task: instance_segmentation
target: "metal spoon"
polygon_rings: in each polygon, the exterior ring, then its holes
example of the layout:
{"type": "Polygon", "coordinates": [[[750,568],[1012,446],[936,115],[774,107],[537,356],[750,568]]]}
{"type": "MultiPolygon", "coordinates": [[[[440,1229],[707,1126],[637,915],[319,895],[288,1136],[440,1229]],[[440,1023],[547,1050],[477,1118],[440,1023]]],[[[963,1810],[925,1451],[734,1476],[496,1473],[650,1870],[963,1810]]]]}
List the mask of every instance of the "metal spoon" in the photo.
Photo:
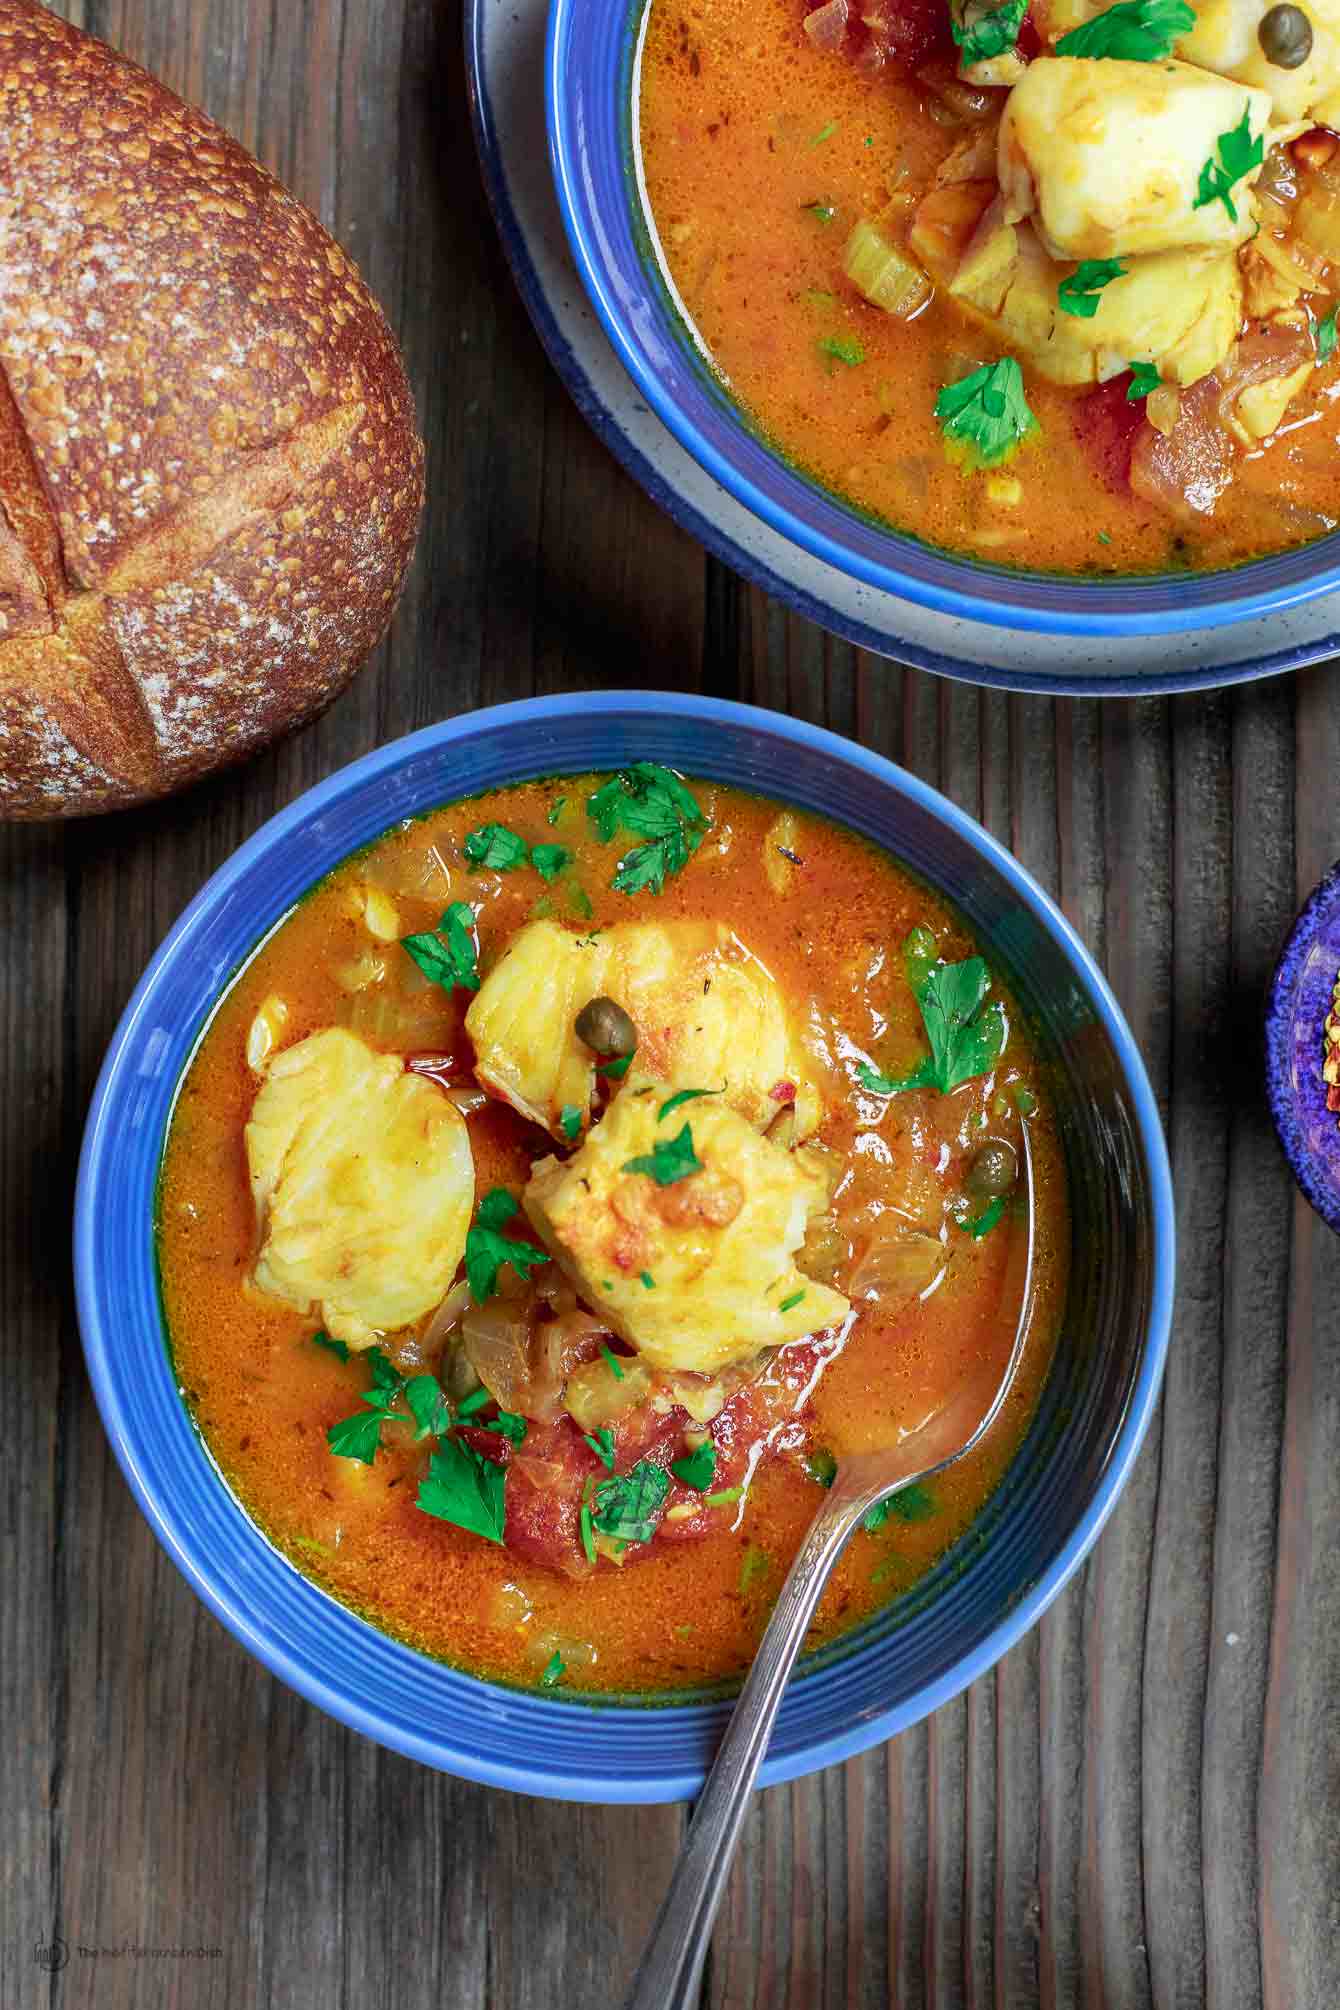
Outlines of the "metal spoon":
{"type": "Polygon", "coordinates": [[[703,1965],[753,1787],[789,1677],[830,1574],[845,1545],[870,1509],[911,1485],[944,1471],[979,1443],[999,1413],[1016,1374],[1030,1324],[1035,1244],[1034,1178],[1027,1124],[1022,1126],[1027,1210],[1026,1236],[1016,1241],[1009,1275],[1022,1274],[1018,1323],[1003,1377],[987,1391],[971,1384],[957,1391],[945,1407],[893,1448],[844,1458],[790,1568],[689,1825],[672,1881],[625,2001],[624,2010],[691,2010],[697,2003],[703,1965]]]}

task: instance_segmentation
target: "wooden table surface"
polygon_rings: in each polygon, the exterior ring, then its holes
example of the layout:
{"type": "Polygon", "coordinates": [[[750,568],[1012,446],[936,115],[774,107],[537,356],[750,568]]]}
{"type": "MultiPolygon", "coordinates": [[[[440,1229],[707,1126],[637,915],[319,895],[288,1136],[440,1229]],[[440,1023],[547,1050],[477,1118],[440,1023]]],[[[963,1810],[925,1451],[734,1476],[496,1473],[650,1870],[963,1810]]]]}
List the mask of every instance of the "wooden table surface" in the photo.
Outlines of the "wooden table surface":
{"type": "Polygon", "coordinates": [[[268,1677],[199,1605],[149,1535],[108,1452],[81,1363],[68,1252],[75,1156],[97,1066],[134,981],[181,906],[240,841],[298,792],[377,743],[462,709],[536,692],[638,684],[706,688],[816,719],[891,755],[982,819],[1059,900],[1111,976],[1147,1059],[1170,1129],[1181,1245],[1178,1311],[1162,1412],[1101,1546],[1037,1629],[965,1696],[882,1750],[756,1799],[703,1992],[712,2010],[1198,2010],[1334,2010],[1340,1991],[1340,1244],[1296,1198],[1262,1106],[1259,1042],[1262,987],[1298,901],[1340,850],[1340,678],[1328,668],[1225,695],[1139,703],[1011,699],[907,671],[832,641],[707,560],[618,470],[569,405],[521,311],[491,227],[469,138],[457,10],[445,0],[67,0],[65,11],[139,58],[230,126],[309,201],[361,264],[404,340],[429,451],[429,502],[418,560],[389,644],[324,720],[240,771],[139,815],[0,832],[0,1457],[5,1539],[0,1661],[4,1756],[0,2008],[263,2010],[595,2010],[616,2004],[683,1833],[683,1809],[599,1810],[513,1798],[432,1774],[342,1729],[268,1677]],[[36,1956],[56,1935],[70,1956],[54,1974],[36,1956]]]}

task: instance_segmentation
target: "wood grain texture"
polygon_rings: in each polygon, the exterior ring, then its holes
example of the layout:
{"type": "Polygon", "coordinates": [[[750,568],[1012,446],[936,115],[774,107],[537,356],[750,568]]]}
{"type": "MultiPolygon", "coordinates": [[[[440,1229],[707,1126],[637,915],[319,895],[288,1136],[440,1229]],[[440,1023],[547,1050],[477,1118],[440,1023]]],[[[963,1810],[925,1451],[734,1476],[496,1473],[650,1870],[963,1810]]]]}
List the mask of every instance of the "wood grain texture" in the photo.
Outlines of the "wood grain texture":
{"type": "Polygon", "coordinates": [[[1052,893],[1108,969],[1149,1062],[1173,1143],[1183,1253],[1178,1321],[1162,1414],[1099,1548],[1033,1633],[967,1695],[884,1749],[756,1799],[713,1949],[702,2010],[1330,2010],[1340,1995],[1340,1246],[1295,1199],[1259,1094],[1261,992],[1296,903],[1340,849],[1340,683],[1328,669],[1229,696],[1116,705],[983,694],[870,658],[793,617],[704,556],[638,493],[587,431],[541,357],[498,252],[470,148],[455,9],[427,0],[71,0],[64,9],[207,106],[296,187],[361,264],[403,340],[429,450],[429,506],[419,558],[390,640],[330,715],[235,775],[116,821],[0,832],[0,1376],[6,1576],[0,1631],[7,1824],[0,1848],[0,2010],[437,2010],[543,2010],[617,2003],[682,1834],[682,1810],[593,1810],[524,1801],[435,1776],[344,1731],[273,1681],[208,1616],[155,1546],[112,1462],[82,1372],[68,1274],[68,1227],[79,1132],[103,1048],[147,956],[187,899],[246,834],[311,782],[387,737],[497,698],[621,683],[701,687],[818,720],[900,760],[988,824],[1052,893]],[[128,1948],[218,1947],[217,1959],[142,1958],[128,1948]],[[53,1976],[33,1956],[54,1932],[72,1955],[53,1976]]]}

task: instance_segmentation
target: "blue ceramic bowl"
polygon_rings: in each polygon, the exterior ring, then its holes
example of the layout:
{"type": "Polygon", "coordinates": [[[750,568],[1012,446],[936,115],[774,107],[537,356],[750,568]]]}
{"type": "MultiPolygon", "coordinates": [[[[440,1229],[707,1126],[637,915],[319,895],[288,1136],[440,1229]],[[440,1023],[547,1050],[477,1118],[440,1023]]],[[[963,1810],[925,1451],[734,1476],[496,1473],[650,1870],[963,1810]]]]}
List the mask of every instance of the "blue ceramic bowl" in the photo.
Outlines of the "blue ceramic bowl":
{"type": "Polygon", "coordinates": [[[551,0],[546,69],[547,120],[557,194],[578,271],[614,349],[647,402],[679,442],[742,504],[803,550],[871,586],[944,613],[1032,631],[1089,636],[1168,634],[1237,622],[1313,598],[1340,585],[1340,533],[1249,565],[1192,576],[1183,573],[1124,583],[1087,582],[949,556],[871,520],[787,464],[745,421],[685,324],[658,257],[639,181],[635,92],[648,0],[551,0]]]}
{"type": "Polygon", "coordinates": [[[1173,1215],[1165,1145],[1143,1066],[1106,984],[1067,923],[1007,852],[942,797],[876,755],[812,727],[738,705],[660,694],[551,697],[457,718],[381,749],[315,788],[266,825],[207,883],[157,952],[118,1026],[96,1092],[79,1169],[75,1245],[79,1313],[90,1372],[108,1434],[134,1493],[167,1552],[219,1618],[276,1674],[336,1717],[410,1756],[474,1779],[531,1793],[608,1802],[683,1799],[696,1792],[725,1717],[722,1701],[636,1708],[512,1690],[459,1673],[384,1636],[302,1577],[263,1537],[233,1497],[190,1421],[172,1374],[157,1293],[153,1236],[154,1185],[178,1083],[218,999],[254,947],[318,878],[398,820],[502,783],[650,758],[833,815],[891,850],[955,900],[1036,1020],[1039,1043],[1053,1056],[1074,1203],[1073,1281],[1063,1343],[1034,1428],[982,1518],[915,1593],[809,1663],[789,1691],[762,1777],[772,1783],[849,1755],[909,1725],[966,1686],[1031,1625],[1092,1545],[1131,1466],[1156,1397],[1168,1336],[1173,1265],[1173,1215]]]}
{"type": "Polygon", "coordinates": [[[1327,1109],[1323,1076],[1323,1031],[1340,973],[1340,866],[1338,862],[1319,884],[1294,924],[1273,978],[1266,1014],[1267,1089],[1276,1129],[1296,1179],[1307,1199],[1332,1229],[1340,1233],[1340,1115],[1327,1109]]]}

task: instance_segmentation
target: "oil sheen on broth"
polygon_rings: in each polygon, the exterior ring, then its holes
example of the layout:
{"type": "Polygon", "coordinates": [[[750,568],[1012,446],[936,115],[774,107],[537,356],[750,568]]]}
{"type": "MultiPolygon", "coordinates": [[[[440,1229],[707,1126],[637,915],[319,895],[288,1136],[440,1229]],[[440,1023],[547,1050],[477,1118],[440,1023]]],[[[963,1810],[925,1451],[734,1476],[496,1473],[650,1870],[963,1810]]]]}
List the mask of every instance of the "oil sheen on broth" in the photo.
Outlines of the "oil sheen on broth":
{"type": "Polygon", "coordinates": [[[787,459],[865,511],[940,547],[1015,567],[1098,576],[1225,566],[1321,535],[1336,525],[1337,360],[1334,309],[1340,286],[1340,142],[1311,120],[1316,103],[1340,123],[1340,55],[1288,70],[1261,57],[1252,0],[1227,0],[1176,46],[1180,63],[1066,60],[1054,41],[1098,12],[1097,0],[1034,0],[1015,49],[966,78],[942,0],[895,0],[874,10],[826,6],[811,40],[795,0],[652,0],[640,80],[640,146],[650,207],[673,283],[714,362],[750,419],[787,459]],[[1054,201],[1047,221],[1066,241],[1043,247],[1040,218],[1004,221],[1058,189],[1096,182],[1095,207],[1133,179],[1132,163],[1161,144],[1197,155],[1169,169],[1163,187],[1217,166],[1216,127],[1233,128],[1240,108],[1259,152],[1228,200],[1171,205],[1156,259],[1126,252],[1148,230],[1149,203],[1057,221],[1054,201]],[[1016,357],[1035,430],[990,466],[954,450],[934,412],[943,391],[1005,357],[1016,357]],[[850,234],[862,223],[878,228],[915,282],[907,319],[872,304],[843,269],[850,234]],[[1179,99],[1149,109],[1139,95],[1164,81],[1194,98],[1217,91],[1203,142],[1179,99]],[[1097,166],[1053,137],[1094,123],[1092,103],[1069,110],[1082,75],[1098,104],[1097,166]],[[1234,67],[1217,45],[1247,13],[1246,60],[1234,67]],[[1001,151],[1002,107],[1017,98],[1017,146],[1001,151]]]}
{"type": "Polygon", "coordinates": [[[457,804],[392,832],[319,885],[265,942],[225,996],[183,1081],[164,1156],[159,1232],[164,1301],[178,1377],[196,1423],[245,1508],[298,1569],[374,1623],[438,1658],[496,1679],[608,1692],[666,1692],[735,1674],[746,1664],[836,1455],[921,1422],[963,1378],[1003,1366],[1018,1312],[1005,1281],[1022,1206],[1010,1169],[1027,1121],[1037,1170],[1038,1290],[1022,1372],[1000,1420],[976,1454],[852,1542],[825,1600],[819,1629],[830,1637],[910,1587],[979,1512],[1023,1434],[1050,1362],[1064,1290],[1069,1216],[1046,1080],[1019,1015],[995,980],[982,1013],[1004,1015],[1006,1046],[948,1094],[928,1085],[888,1094],[862,1086],[862,1067],[887,1083],[930,1065],[916,983],[946,980],[976,952],[958,917],[885,854],[831,822],[713,784],[689,783],[699,819],[656,890],[610,884],[639,838],[593,820],[586,803],[610,778],[569,777],[457,804]],[[320,1188],[320,1159],[354,1105],[384,1113],[394,1093],[421,1129],[409,1158],[436,1165],[442,1204],[411,1187],[358,1257],[332,1250],[320,1284],[305,1284],[324,1225],[362,1189],[356,1160],[320,1188]],[[716,1254],[801,1167],[816,1184],[797,1278],[757,1313],[776,1255],[716,1254]],[[506,1459],[504,1543],[417,1504],[449,1438],[466,1475],[506,1459]],[[604,996],[628,1009],[638,1048],[623,1076],[577,1038],[562,970],[598,956],[604,996]],[[453,903],[462,903],[483,984],[477,993],[428,981],[401,938],[432,935],[453,903]],[[381,1331],[374,1295],[352,1296],[368,1246],[394,1256],[394,1286],[445,1296],[398,1332],[381,1331]],[[616,1124],[641,1129],[660,1177],[628,1170],[616,1140],[607,1242],[570,1265],[563,1241],[607,1219],[597,1154],[616,1124]],[[454,1261],[466,1218],[486,1259],[499,1235],[530,1247],[521,1267],[471,1268],[483,1300],[422,1262],[454,1261]],[[441,1390],[446,1405],[422,1437],[393,1386],[380,1423],[367,1340],[376,1339],[387,1379],[441,1390]],[[754,1318],[799,1336],[757,1358],[720,1365],[709,1350],[754,1318]],[[606,1488],[649,1466],[657,1486],[611,1523],[606,1488]],[[586,1211],[565,1231],[561,1187],[566,1166],[586,1168],[586,1211]],[[693,1268],[706,1260],[718,1321],[693,1313],[693,1268]],[[303,1080],[326,1084],[295,1126],[282,1101],[303,1080]],[[851,1311],[808,1335],[802,1296],[851,1311]],[[372,1463],[331,1451],[352,1418],[372,1463]],[[453,1227],[463,1138],[474,1179],[453,1227]],[[789,1073],[771,1082],[776,1041],[789,1041],[789,1073]],[[259,1228],[251,1179],[272,1182],[259,1228]],[[533,1107],[524,1117],[496,1092],[499,1082],[533,1107]],[[719,1017],[695,1010],[717,985],[719,1017]]]}

